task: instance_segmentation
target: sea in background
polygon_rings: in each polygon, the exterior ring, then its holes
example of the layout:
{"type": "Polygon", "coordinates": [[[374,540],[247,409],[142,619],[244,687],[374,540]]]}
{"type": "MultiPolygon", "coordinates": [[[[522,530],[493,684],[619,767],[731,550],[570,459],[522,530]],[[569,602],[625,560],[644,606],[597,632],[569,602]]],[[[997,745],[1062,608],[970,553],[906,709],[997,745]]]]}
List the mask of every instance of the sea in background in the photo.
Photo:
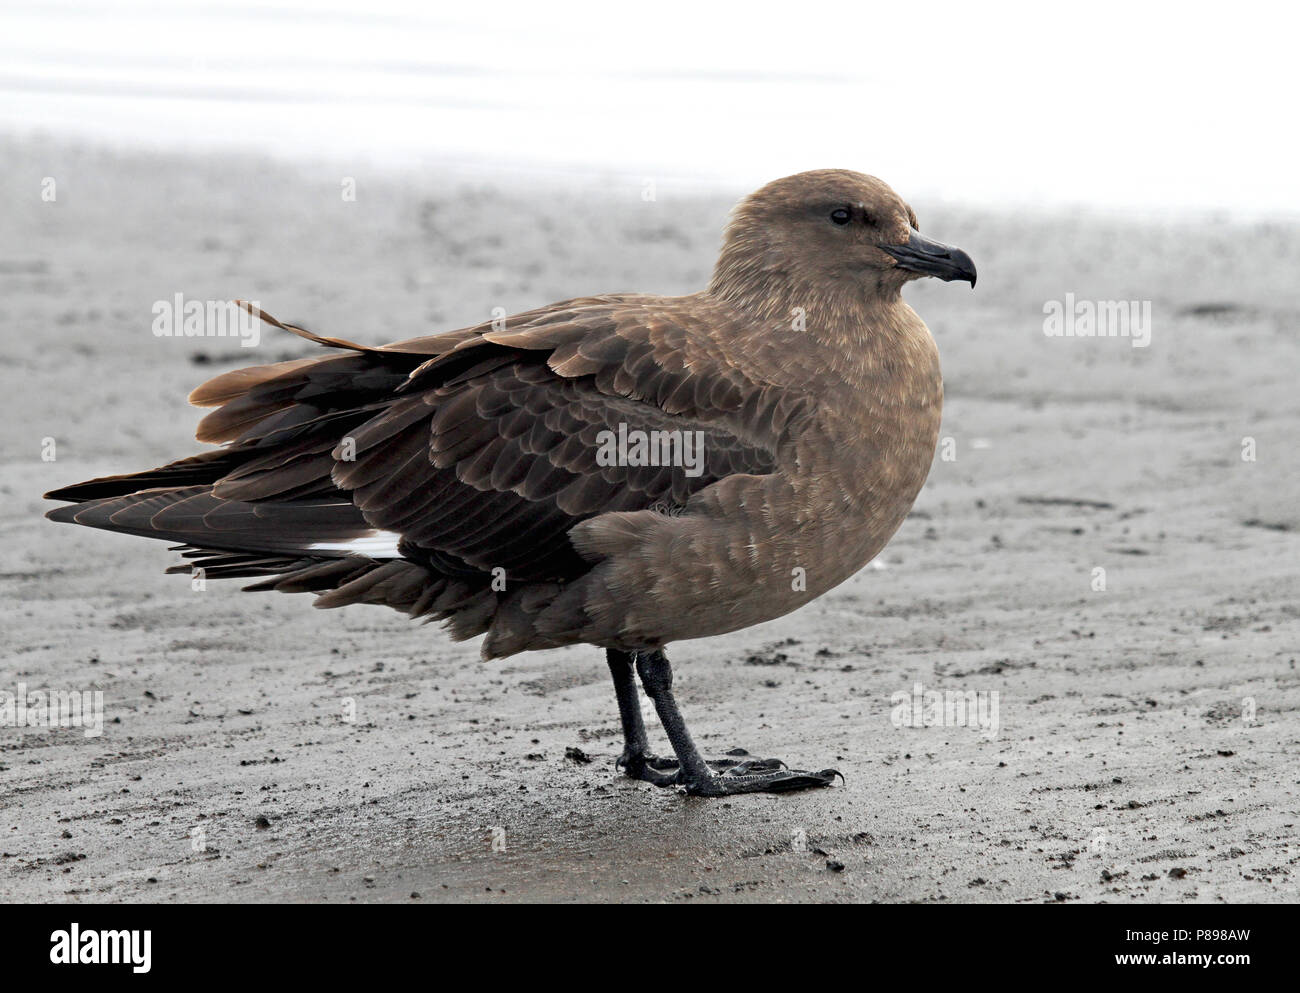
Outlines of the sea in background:
{"type": "Polygon", "coordinates": [[[425,4],[372,0],[364,5],[284,0],[261,4],[224,0],[7,2],[0,7],[0,132],[174,151],[252,150],[283,158],[470,173],[742,189],[803,168],[849,167],[883,176],[909,198],[1003,207],[1081,207],[1120,212],[1268,216],[1300,211],[1291,112],[1291,38],[1278,7],[1241,4],[1202,13],[1189,6],[1071,3],[1049,10],[1026,4],[701,4],[425,4]]]}

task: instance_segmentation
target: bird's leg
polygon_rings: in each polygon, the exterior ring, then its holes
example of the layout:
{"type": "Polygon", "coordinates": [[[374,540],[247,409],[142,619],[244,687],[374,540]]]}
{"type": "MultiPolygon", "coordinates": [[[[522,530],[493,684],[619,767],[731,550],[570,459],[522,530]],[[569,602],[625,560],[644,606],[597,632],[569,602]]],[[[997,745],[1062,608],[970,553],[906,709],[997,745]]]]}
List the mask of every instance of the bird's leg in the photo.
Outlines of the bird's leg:
{"type": "Polygon", "coordinates": [[[607,660],[614,683],[624,736],[624,749],[616,764],[627,776],[661,785],[670,785],[676,782],[677,762],[661,759],[650,752],[634,675],[634,654],[613,649],[607,649],[607,660]]]}
{"type": "MultiPolygon", "coordinates": [[[[623,751],[615,766],[631,778],[650,782],[662,786],[674,785],[682,781],[679,775],[679,764],[675,758],[658,756],[650,751],[635,680],[635,654],[608,648],[607,660],[614,683],[625,740],[623,751]]],[[[719,772],[735,769],[776,769],[785,766],[780,760],[752,758],[744,749],[736,748],[727,753],[734,757],[708,762],[712,771],[719,772]]]]}
{"type": "Polygon", "coordinates": [[[831,785],[838,772],[830,769],[814,772],[784,769],[777,760],[756,760],[731,764],[724,773],[716,773],[702,757],[688,732],[672,691],[673,676],[669,661],[661,650],[635,654],[636,668],[647,693],[653,701],[658,715],[678,760],[679,768],[675,781],[685,786],[688,794],[704,796],[721,796],[754,792],[780,792],[831,785]]]}

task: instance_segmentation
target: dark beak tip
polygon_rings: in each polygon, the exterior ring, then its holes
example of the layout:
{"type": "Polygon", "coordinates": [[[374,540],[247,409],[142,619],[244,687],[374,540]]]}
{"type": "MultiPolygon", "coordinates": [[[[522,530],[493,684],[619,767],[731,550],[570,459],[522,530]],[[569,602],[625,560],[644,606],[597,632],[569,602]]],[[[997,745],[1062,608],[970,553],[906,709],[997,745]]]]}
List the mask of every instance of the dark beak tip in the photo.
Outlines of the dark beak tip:
{"type": "Polygon", "coordinates": [[[974,289],[977,278],[976,268],[969,255],[962,250],[928,239],[913,228],[907,244],[884,246],[885,252],[893,257],[899,267],[924,276],[933,276],[945,281],[967,280],[974,289]]]}
{"type": "Polygon", "coordinates": [[[977,270],[973,261],[967,253],[959,249],[951,249],[952,261],[956,269],[956,274],[954,278],[967,281],[973,289],[977,281],[977,270]]]}

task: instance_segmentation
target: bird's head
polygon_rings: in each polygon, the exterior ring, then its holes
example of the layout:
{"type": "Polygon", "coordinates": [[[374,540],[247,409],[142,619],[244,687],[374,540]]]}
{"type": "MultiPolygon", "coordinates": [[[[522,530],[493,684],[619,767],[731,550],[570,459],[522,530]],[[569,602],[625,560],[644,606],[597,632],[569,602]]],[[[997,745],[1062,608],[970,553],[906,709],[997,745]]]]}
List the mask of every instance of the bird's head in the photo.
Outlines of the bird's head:
{"type": "Polygon", "coordinates": [[[734,212],[714,277],[713,290],[779,276],[791,289],[799,283],[824,289],[832,287],[850,292],[896,293],[905,282],[925,276],[976,283],[976,268],[966,252],[922,236],[914,212],[889,186],[877,178],[846,170],[816,170],[773,181],[744,199],[734,212]]]}

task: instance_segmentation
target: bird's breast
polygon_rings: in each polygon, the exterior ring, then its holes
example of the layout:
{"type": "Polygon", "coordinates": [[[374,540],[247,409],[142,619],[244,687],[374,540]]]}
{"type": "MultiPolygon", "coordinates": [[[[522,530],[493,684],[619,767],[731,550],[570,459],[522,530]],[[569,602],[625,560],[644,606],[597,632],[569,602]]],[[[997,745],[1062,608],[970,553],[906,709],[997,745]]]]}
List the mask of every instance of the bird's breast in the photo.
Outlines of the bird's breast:
{"type": "Polygon", "coordinates": [[[903,523],[928,475],[939,439],[943,393],[937,350],[923,324],[912,347],[870,357],[848,371],[840,385],[826,390],[816,415],[796,445],[799,468],[791,475],[804,503],[820,523],[809,538],[821,546],[828,559],[827,589],[847,578],[876,556],[903,523]]]}

